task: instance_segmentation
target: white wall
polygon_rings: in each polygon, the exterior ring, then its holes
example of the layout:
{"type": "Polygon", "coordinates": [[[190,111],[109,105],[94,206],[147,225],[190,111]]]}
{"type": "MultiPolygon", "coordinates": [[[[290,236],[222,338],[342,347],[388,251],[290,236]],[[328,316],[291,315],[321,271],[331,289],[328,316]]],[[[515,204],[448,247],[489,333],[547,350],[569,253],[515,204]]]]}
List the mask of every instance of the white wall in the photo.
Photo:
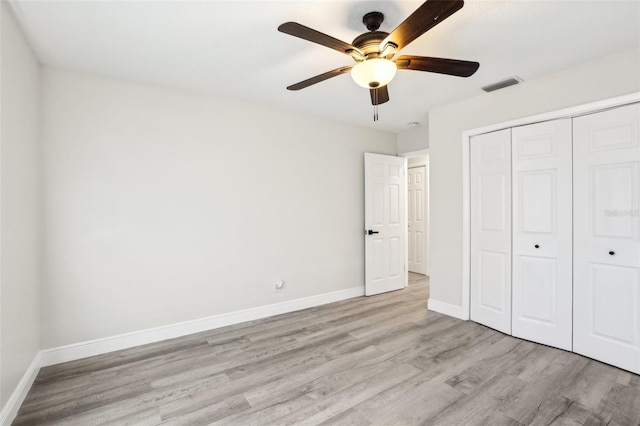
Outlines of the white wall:
{"type": "Polygon", "coordinates": [[[410,128],[397,134],[397,149],[399,154],[427,149],[429,148],[429,129],[428,116],[425,116],[424,120],[421,121],[417,127],[410,128]]]}
{"type": "Polygon", "coordinates": [[[39,66],[25,40],[6,2],[2,1],[0,7],[1,30],[0,105],[0,250],[1,254],[0,275],[0,404],[3,408],[40,349],[39,334],[39,191],[38,187],[39,135],[39,66]]]}
{"type": "Polygon", "coordinates": [[[363,285],[363,152],[396,154],[396,135],[237,102],[228,102],[206,96],[122,82],[95,76],[45,68],[43,80],[43,117],[44,267],[43,344],[45,348],[85,341],[363,285]],[[276,295],[272,286],[275,279],[285,280],[285,289],[276,295]]]}
{"type": "Polygon", "coordinates": [[[431,299],[457,306],[462,305],[462,248],[461,135],[463,131],[550,111],[635,92],[640,90],[640,51],[635,50],[623,52],[559,73],[470,99],[430,111],[429,120],[431,211],[431,299]]]}

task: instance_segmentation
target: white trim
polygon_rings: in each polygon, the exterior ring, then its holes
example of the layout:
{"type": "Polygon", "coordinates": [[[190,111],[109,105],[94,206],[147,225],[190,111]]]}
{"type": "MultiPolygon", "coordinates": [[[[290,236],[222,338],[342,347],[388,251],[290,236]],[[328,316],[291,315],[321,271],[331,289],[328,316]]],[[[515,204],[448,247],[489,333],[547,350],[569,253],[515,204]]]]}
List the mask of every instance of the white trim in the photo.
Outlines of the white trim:
{"type": "Polygon", "coordinates": [[[640,102],[640,92],[631,94],[571,107],[545,113],[520,118],[465,131],[464,130],[463,135],[472,136],[504,129],[564,118],[571,118],[629,104],[640,102]]]}
{"type": "Polygon", "coordinates": [[[160,341],[245,322],[296,311],[316,306],[362,296],[364,295],[364,285],[347,289],[244,310],[227,313],[213,316],[120,335],[53,348],[41,351],[41,366],[47,366],[111,352],[160,341]]]}
{"type": "Polygon", "coordinates": [[[426,275],[430,277],[431,257],[431,247],[430,243],[431,239],[431,198],[430,175],[430,157],[425,166],[425,185],[424,187],[425,191],[424,204],[423,208],[424,208],[426,224],[424,244],[425,252],[426,271],[426,275]]]}
{"type": "Polygon", "coordinates": [[[8,426],[13,422],[41,367],[57,364],[165,340],[272,316],[296,311],[348,299],[364,296],[364,286],[359,286],[346,289],[269,305],[193,320],[145,330],[53,348],[40,351],[36,355],[0,413],[0,426],[8,426]]]}
{"type": "Polygon", "coordinates": [[[437,312],[453,317],[463,320],[469,319],[464,317],[463,312],[463,307],[454,305],[444,302],[430,298],[428,300],[428,310],[437,312]]]}
{"type": "Polygon", "coordinates": [[[471,250],[470,243],[470,171],[470,139],[472,135],[463,131],[462,140],[462,292],[462,314],[464,320],[470,320],[470,254],[471,250]]]}
{"type": "Polygon", "coordinates": [[[41,352],[38,352],[24,374],[17,386],[0,412],[0,426],[9,426],[14,420],[36,377],[40,369],[41,363],[41,352]]]}
{"type": "Polygon", "coordinates": [[[408,166],[409,169],[414,168],[422,167],[426,167],[428,164],[428,162],[426,161],[419,161],[421,162],[416,162],[412,163],[409,165],[408,166]]]}
{"type": "MultiPolygon", "coordinates": [[[[408,161],[405,157],[404,163],[404,167],[403,172],[404,176],[403,189],[405,196],[404,198],[405,204],[404,208],[405,212],[405,229],[407,229],[408,219],[408,213],[409,209],[408,204],[408,166],[408,161]]],[[[404,266],[404,288],[408,288],[408,275],[409,271],[408,260],[409,249],[408,244],[408,235],[405,235],[405,248],[404,255],[405,259],[404,266]]]]}
{"type": "Polygon", "coordinates": [[[549,112],[468,130],[462,132],[462,232],[462,308],[462,319],[470,319],[469,301],[470,297],[470,167],[470,139],[474,136],[499,130],[563,118],[571,118],[629,104],[640,102],[640,92],[630,94],[549,112]]]}

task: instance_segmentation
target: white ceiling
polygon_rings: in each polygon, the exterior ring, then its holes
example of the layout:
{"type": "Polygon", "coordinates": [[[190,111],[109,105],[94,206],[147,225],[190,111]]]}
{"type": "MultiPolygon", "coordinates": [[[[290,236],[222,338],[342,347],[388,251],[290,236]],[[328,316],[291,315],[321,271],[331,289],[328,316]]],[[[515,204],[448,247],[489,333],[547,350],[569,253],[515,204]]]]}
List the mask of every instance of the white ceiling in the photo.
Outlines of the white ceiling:
{"type": "Polygon", "coordinates": [[[400,53],[479,61],[480,70],[469,79],[414,71],[400,71],[389,85],[391,101],[379,107],[380,121],[374,123],[368,92],[354,83],[348,75],[339,76],[297,92],[286,91],[286,86],[335,68],[352,63],[351,58],[333,50],[277,32],[278,25],[287,21],[295,21],[348,42],[367,29],[360,22],[366,11],[382,11],[386,18],[381,30],[390,32],[423,1],[339,1],[335,0],[245,1],[168,1],[12,0],[15,11],[40,61],[47,65],[91,72],[118,78],[210,93],[219,97],[241,100],[396,132],[407,129],[407,123],[423,120],[430,109],[458,100],[483,94],[481,87],[514,75],[528,80],[628,49],[640,49],[640,2],[636,0],[620,1],[498,1],[468,0],[462,9],[403,49],[400,53]]]}

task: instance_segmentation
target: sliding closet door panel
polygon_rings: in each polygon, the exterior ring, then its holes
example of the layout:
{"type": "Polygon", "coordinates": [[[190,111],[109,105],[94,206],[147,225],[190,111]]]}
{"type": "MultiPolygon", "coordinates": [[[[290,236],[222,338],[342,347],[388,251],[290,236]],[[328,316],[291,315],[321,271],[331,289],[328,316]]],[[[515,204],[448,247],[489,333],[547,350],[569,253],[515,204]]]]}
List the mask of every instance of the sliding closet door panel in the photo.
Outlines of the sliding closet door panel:
{"type": "Polygon", "coordinates": [[[572,189],[571,185],[572,141],[571,119],[565,119],[512,128],[513,219],[513,238],[512,335],[567,350],[572,348],[572,189]]]}
{"type": "Polygon", "coordinates": [[[640,106],[635,104],[574,119],[574,345],[574,351],[640,374],[640,200],[640,106]]]}
{"type": "Polygon", "coordinates": [[[472,137],[471,144],[471,314],[472,320],[509,334],[511,333],[511,172],[510,129],[472,137]]]}

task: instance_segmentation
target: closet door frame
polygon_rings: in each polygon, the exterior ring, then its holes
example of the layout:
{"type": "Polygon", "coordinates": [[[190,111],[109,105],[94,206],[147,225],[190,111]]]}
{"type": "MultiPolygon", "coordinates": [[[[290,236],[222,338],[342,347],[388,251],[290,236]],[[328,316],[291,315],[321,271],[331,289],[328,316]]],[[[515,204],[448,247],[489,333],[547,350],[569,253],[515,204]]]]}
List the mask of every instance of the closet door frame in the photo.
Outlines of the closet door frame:
{"type": "MultiPolygon", "coordinates": [[[[442,313],[466,320],[470,320],[470,292],[471,270],[471,208],[470,154],[471,138],[474,136],[518,126],[565,118],[571,118],[621,106],[640,102],[640,92],[590,103],[537,115],[530,116],[506,122],[464,131],[461,138],[462,148],[462,188],[463,192],[462,221],[462,280],[461,284],[462,300],[461,310],[446,309],[442,313]]],[[[435,303],[428,309],[439,311],[435,303]]]]}

